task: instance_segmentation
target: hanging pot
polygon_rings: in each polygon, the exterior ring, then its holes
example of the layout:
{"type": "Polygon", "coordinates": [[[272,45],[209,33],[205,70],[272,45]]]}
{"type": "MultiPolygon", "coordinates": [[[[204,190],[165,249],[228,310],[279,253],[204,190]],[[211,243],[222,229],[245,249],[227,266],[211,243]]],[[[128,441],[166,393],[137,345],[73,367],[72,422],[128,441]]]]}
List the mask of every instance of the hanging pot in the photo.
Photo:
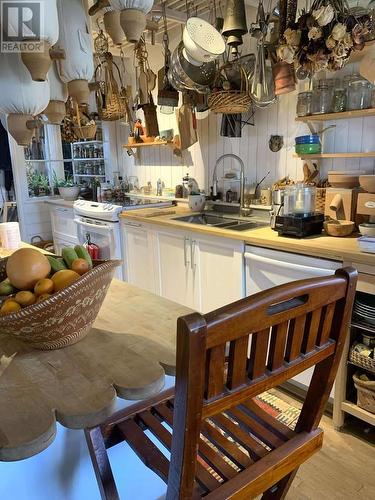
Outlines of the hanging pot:
{"type": "Polygon", "coordinates": [[[0,76],[0,112],[9,115],[8,126],[8,131],[20,145],[27,145],[30,141],[32,137],[32,131],[26,124],[32,121],[33,117],[41,113],[47,106],[50,99],[50,89],[49,82],[37,82],[33,81],[28,70],[24,65],[19,54],[0,52],[0,65],[1,69],[0,76]]]}
{"type": "Polygon", "coordinates": [[[55,101],[51,100],[48,105],[46,109],[42,113],[47,117],[49,122],[55,124],[61,124],[66,115],[66,111],[65,102],[61,101],[55,101]]]}
{"type": "Polygon", "coordinates": [[[126,9],[121,12],[120,18],[121,26],[128,42],[132,43],[136,43],[140,40],[141,36],[146,27],[146,15],[142,12],[138,10],[132,9],[126,9]]]}
{"type": "MultiPolygon", "coordinates": [[[[40,26],[40,30],[39,38],[41,46],[41,50],[37,51],[21,52],[21,57],[23,62],[29,71],[33,80],[38,82],[45,81],[47,74],[52,63],[50,52],[51,47],[56,44],[59,34],[59,25],[57,11],[57,5],[56,0],[46,0],[38,3],[41,10],[40,14],[43,21],[40,26]]],[[[35,45],[35,39],[29,39],[26,37],[23,41],[27,44],[35,45]]],[[[8,22],[12,27],[12,19],[9,17],[8,22]]],[[[18,32],[18,26],[14,26],[15,32],[18,32]]]]}
{"type": "Polygon", "coordinates": [[[276,63],[272,67],[272,72],[274,80],[275,86],[275,95],[280,95],[295,91],[296,86],[295,83],[295,73],[293,64],[289,64],[285,61],[281,61],[276,63]]]}
{"type": "Polygon", "coordinates": [[[120,20],[121,26],[128,41],[132,43],[137,43],[140,39],[146,27],[146,15],[151,11],[153,4],[153,0],[109,0],[111,6],[114,10],[121,11],[120,20]]]}
{"type": "Polygon", "coordinates": [[[29,71],[31,76],[34,81],[41,82],[46,80],[46,76],[51,66],[52,62],[50,56],[50,52],[51,46],[47,41],[42,41],[43,50],[40,52],[21,52],[22,61],[29,71]]]}
{"type": "Polygon", "coordinates": [[[7,127],[9,132],[16,141],[19,146],[23,146],[25,147],[29,145],[32,139],[33,135],[34,127],[30,126],[31,123],[33,123],[33,116],[26,114],[18,114],[12,113],[7,116],[7,127]]]}
{"type": "Polygon", "coordinates": [[[183,55],[184,46],[182,41],[174,51],[171,58],[171,65],[168,74],[168,78],[171,84],[175,89],[180,91],[189,90],[195,90],[201,93],[207,93],[215,78],[216,70],[215,62],[205,63],[199,66],[192,65],[183,55]]]}
{"type": "Polygon", "coordinates": [[[91,35],[89,33],[88,21],[81,0],[59,0],[58,7],[60,30],[59,46],[66,51],[66,59],[58,61],[58,69],[60,78],[63,82],[68,84],[69,95],[79,104],[87,104],[89,100],[90,91],[87,83],[92,79],[94,71],[94,67],[91,35]]]}
{"type": "Polygon", "coordinates": [[[120,45],[123,43],[125,36],[124,32],[121,26],[120,19],[120,11],[110,10],[104,13],[103,19],[105,30],[108,34],[112,40],[115,45],[120,45]]]}
{"type": "Polygon", "coordinates": [[[88,104],[90,95],[90,91],[89,86],[87,80],[80,79],[76,80],[69,81],[67,85],[69,94],[79,105],[83,105],[88,104]]]}

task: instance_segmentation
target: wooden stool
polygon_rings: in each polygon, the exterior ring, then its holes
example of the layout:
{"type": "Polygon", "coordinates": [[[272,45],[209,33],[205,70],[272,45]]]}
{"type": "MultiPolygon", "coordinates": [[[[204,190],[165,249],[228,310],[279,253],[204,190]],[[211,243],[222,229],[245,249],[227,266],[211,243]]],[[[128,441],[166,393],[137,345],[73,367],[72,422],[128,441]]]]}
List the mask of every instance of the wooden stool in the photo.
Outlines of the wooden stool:
{"type": "Polygon", "coordinates": [[[175,397],[168,391],[116,414],[101,426],[86,430],[86,437],[102,497],[107,500],[119,499],[106,449],[125,440],[142,461],[167,483],[167,500],[204,498],[215,500],[252,498],[263,493],[263,499],[284,499],[299,466],[322,447],[323,432],[318,426],[333,384],[348,328],[355,291],[357,275],[353,268],[337,270],[334,276],[310,279],[283,285],[236,302],[206,315],[192,314],[179,319],[177,327],[177,367],[175,397]],[[255,396],[276,386],[312,366],[315,370],[295,430],[291,430],[264,411],[253,401],[255,396]],[[170,462],[144,432],[149,430],[171,454],[170,462]],[[225,357],[226,347],[229,343],[229,358],[225,357]]]}

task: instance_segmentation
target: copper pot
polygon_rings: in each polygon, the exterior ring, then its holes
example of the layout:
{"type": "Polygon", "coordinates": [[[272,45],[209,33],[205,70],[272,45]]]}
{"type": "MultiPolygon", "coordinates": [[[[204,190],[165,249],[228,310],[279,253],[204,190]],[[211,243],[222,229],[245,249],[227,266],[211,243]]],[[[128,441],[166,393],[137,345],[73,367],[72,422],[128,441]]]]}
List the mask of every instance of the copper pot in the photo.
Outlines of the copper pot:
{"type": "Polygon", "coordinates": [[[285,94],[291,92],[295,90],[295,76],[294,65],[281,61],[273,64],[272,71],[273,75],[275,84],[275,94],[278,95],[285,94]]]}

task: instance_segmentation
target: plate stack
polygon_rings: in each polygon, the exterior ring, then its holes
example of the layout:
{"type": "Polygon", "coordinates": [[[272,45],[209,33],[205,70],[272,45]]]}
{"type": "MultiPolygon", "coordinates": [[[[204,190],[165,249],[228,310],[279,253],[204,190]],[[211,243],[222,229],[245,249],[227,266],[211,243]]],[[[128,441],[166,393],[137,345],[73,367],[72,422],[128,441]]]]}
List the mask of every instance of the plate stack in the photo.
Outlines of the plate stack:
{"type": "Polygon", "coordinates": [[[353,311],[357,318],[364,322],[368,323],[375,326],[375,297],[371,295],[359,292],[356,295],[356,299],[354,305],[353,311]]]}

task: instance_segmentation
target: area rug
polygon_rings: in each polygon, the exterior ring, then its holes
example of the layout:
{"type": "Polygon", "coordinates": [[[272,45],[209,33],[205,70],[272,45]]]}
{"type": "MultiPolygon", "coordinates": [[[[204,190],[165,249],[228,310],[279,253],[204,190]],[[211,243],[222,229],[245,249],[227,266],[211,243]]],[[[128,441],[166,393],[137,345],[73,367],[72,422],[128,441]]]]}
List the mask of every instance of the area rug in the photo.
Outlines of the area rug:
{"type": "MultiPolygon", "coordinates": [[[[255,398],[255,401],[261,409],[269,414],[274,418],[290,428],[294,430],[296,424],[300,413],[300,410],[281,398],[273,392],[266,391],[255,398]]],[[[201,438],[221,456],[232,467],[239,472],[240,469],[232,461],[213,445],[213,443],[206,439],[202,434],[201,438]]],[[[222,478],[217,474],[203,458],[199,455],[198,459],[205,469],[220,482],[222,482],[222,478]]],[[[212,421],[210,421],[210,424],[217,428],[218,431],[228,439],[233,442],[232,438],[212,421]]],[[[249,454],[242,446],[237,443],[235,443],[245,454],[249,454]]],[[[256,436],[253,436],[260,444],[265,445],[259,441],[256,436]]],[[[228,416],[235,424],[238,424],[228,416]]],[[[268,450],[270,449],[266,446],[265,446],[268,450]]]]}
{"type": "Polygon", "coordinates": [[[274,394],[267,391],[256,397],[256,401],[259,406],[265,411],[282,423],[286,425],[290,428],[294,430],[296,424],[301,410],[293,406],[274,394]]]}

